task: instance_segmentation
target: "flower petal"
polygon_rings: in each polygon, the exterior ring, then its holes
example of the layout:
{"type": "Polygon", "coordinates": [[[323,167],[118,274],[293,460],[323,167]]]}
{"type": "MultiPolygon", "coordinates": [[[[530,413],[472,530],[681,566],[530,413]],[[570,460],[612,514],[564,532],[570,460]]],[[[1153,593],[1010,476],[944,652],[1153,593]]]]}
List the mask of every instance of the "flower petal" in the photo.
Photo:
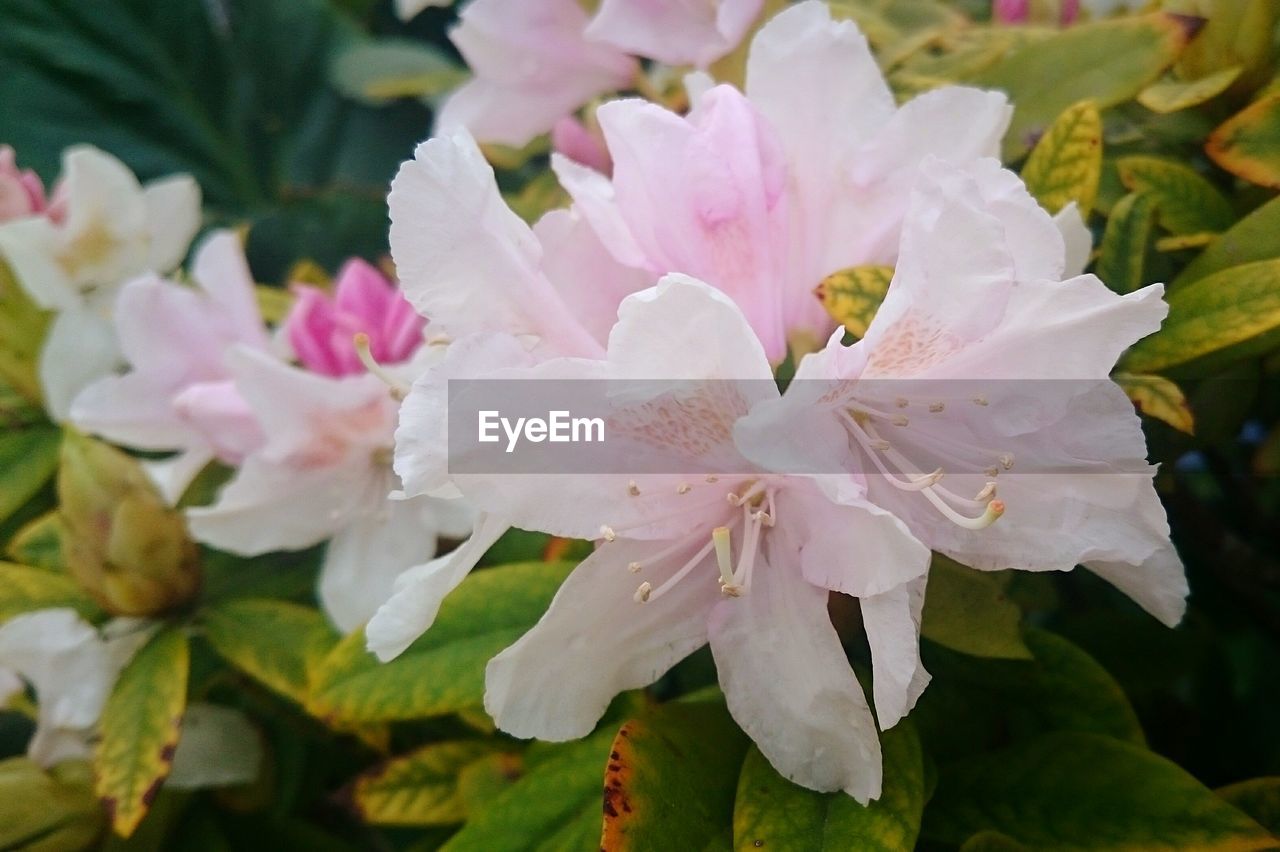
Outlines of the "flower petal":
{"type": "Polygon", "coordinates": [[[925,594],[926,578],[922,576],[885,593],[864,597],[859,600],[865,628],[872,654],[874,699],[880,728],[885,731],[898,723],[912,708],[931,679],[920,659],[919,642],[921,618],[925,594]]]}

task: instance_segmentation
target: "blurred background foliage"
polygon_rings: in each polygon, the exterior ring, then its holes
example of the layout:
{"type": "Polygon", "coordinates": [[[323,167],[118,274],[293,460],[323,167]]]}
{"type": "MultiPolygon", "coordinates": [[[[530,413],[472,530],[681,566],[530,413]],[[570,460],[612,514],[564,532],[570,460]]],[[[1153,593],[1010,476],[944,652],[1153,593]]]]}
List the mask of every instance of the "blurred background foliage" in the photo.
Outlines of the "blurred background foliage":
{"type": "MultiPolygon", "coordinates": [[[[1117,374],[1142,411],[1176,543],[1189,569],[1192,598],[1186,621],[1170,632],[1092,574],[984,576],[938,560],[925,615],[925,662],[935,679],[909,720],[885,736],[886,798],[871,808],[797,789],[777,777],[724,714],[708,654],[697,653],[646,693],[620,696],[596,734],[578,743],[533,746],[496,736],[479,705],[483,662],[534,622],[584,544],[518,533],[507,536],[443,609],[438,625],[397,662],[380,667],[362,652],[362,635],[340,640],[313,606],[318,550],[245,560],[203,550],[200,598],[167,629],[185,651],[152,655],[150,678],[182,677],[191,696],[245,709],[260,728],[268,759],[257,784],[213,792],[162,791],[130,839],[110,836],[81,764],[46,773],[20,758],[32,725],[22,708],[0,715],[0,848],[139,849],[594,849],[599,841],[605,764],[624,764],[632,814],[622,821],[605,795],[605,842],[612,848],[938,849],[1269,849],[1280,823],[1280,632],[1280,80],[1276,76],[1277,4],[1271,0],[1167,0],[1163,11],[1067,28],[993,26],[980,0],[832,0],[832,7],[861,24],[901,98],[953,80],[1007,90],[1018,106],[1003,156],[1051,211],[1075,201],[1094,232],[1094,269],[1118,291],[1168,281],[1171,316],[1164,330],[1132,350],[1117,374]]],[[[466,73],[444,35],[454,12],[432,8],[405,25],[382,0],[0,0],[0,140],[51,183],[63,148],[86,141],[117,155],[144,180],[187,171],[203,186],[207,225],[243,228],[255,277],[268,286],[335,271],[346,256],[386,259],[386,185],[430,128],[432,104],[466,73]]],[[[12,564],[0,576],[0,618],[57,602],[103,618],[99,602],[59,574],[69,562],[57,530],[59,435],[23,402],[17,385],[2,390],[6,432],[0,440],[0,539],[12,564]]],[[[515,207],[530,220],[563,199],[547,172],[545,140],[522,151],[488,149],[515,207]]],[[[888,284],[883,270],[854,269],[824,281],[823,300],[856,337],[888,284]]],[[[870,663],[854,613],[832,605],[856,666],[870,663]]],[[[13,321],[12,282],[0,281],[0,306],[13,321]]]]}

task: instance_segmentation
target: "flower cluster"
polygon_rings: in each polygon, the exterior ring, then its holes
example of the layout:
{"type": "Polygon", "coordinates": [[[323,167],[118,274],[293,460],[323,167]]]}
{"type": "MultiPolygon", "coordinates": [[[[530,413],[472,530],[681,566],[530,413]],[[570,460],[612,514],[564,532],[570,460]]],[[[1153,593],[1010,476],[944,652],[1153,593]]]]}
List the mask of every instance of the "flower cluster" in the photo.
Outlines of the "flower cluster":
{"type": "MultiPolygon", "coordinates": [[[[1108,378],[1123,350],[1158,329],[1167,312],[1158,284],[1120,295],[1084,271],[1092,242],[1071,204],[1052,216],[998,163],[1012,108],[1001,92],[943,85],[899,104],[864,37],[819,0],[793,4],[751,36],[742,86],[717,82],[705,72],[685,77],[685,96],[677,105],[637,97],[611,99],[592,109],[591,132],[571,116],[610,92],[644,89],[640,60],[707,70],[766,18],[764,0],[605,1],[590,15],[578,0],[473,0],[450,36],[475,73],[445,103],[434,134],[404,163],[390,188],[392,274],[361,259],[344,264],[331,287],[295,284],[288,314],[272,328],[260,311],[258,289],[234,231],[207,231],[182,265],[200,226],[200,193],[189,177],[142,185],[115,159],[90,147],[67,151],[62,178],[48,195],[0,148],[0,253],[36,305],[55,314],[40,358],[49,415],[139,455],[148,485],[122,472],[120,491],[98,490],[87,517],[111,528],[92,559],[119,562],[124,496],[153,530],[183,527],[197,543],[241,557],[326,545],[317,593],[329,622],[345,635],[363,629],[368,650],[385,662],[400,655],[435,622],[443,601],[512,527],[595,542],[536,626],[487,664],[484,705],[499,729],[516,737],[566,741],[590,733],[618,693],[651,685],[684,657],[708,645],[734,720],[782,776],[817,791],[844,791],[864,804],[882,794],[880,732],[908,715],[930,680],[919,655],[921,616],[934,551],[978,570],[1066,571],[1083,564],[1171,626],[1181,619],[1187,590],[1131,402],[1108,378]],[[673,473],[460,473],[450,468],[449,382],[476,379],[542,382],[652,380],[649,395],[628,400],[629,427],[679,468],[673,473]],[[552,131],[551,168],[571,200],[529,226],[507,204],[479,142],[519,145],[552,131]],[[814,294],[832,274],[875,265],[895,269],[872,322],[853,342],[814,294]],[[856,599],[872,661],[872,701],[866,700],[827,610],[833,593],[856,599]],[[1030,388],[1065,379],[1072,389],[1047,399],[1030,388]]],[[[32,755],[47,764],[84,751],[114,680],[155,626],[153,616],[183,605],[197,580],[127,591],[84,583],[115,619],[98,631],[72,610],[47,608],[0,625],[0,699],[32,684],[41,708],[32,755]]],[[[185,567],[195,547],[175,532],[161,551],[185,567]]],[[[1025,18],[1016,4],[1000,4],[1000,15],[1025,18]]],[[[400,3],[405,17],[432,3],[400,3]]]]}

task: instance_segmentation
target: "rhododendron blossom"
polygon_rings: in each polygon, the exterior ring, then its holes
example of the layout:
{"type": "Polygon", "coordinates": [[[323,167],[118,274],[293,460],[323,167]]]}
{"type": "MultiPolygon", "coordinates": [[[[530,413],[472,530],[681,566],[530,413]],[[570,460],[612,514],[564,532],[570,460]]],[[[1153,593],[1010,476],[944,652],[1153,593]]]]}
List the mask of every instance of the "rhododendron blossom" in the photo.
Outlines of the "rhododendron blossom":
{"type": "Polygon", "coordinates": [[[17,168],[16,154],[12,147],[0,144],[0,223],[41,213],[47,204],[43,182],[35,172],[17,168]]]}
{"type": "Polygon", "coordinates": [[[1074,275],[1059,230],[1014,176],[992,159],[960,171],[932,161],[912,198],[894,280],[864,338],[847,348],[835,334],[824,350],[803,359],[785,398],[759,406],[737,430],[744,452],[759,463],[845,469],[874,503],[896,514],[927,546],[978,569],[1068,570],[1081,563],[1122,589],[1166,624],[1176,624],[1184,613],[1187,585],[1152,479],[1140,423],[1125,393],[1108,379],[1118,357],[1134,341],[1157,330],[1167,311],[1159,284],[1120,297],[1092,275],[1074,275]]]}
{"type": "Polygon", "coordinates": [[[734,445],[733,423],[777,392],[761,343],[736,306],[725,295],[691,278],[674,275],[623,302],[604,363],[560,358],[507,374],[541,380],[601,377],[624,380],[655,376],[681,381],[680,405],[633,408],[647,437],[695,469],[712,458],[723,474],[457,476],[462,493],[519,526],[602,540],[597,551],[574,571],[537,627],[491,662],[486,674],[486,707],[502,729],[517,736],[561,740],[588,734],[617,692],[650,684],[686,655],[710,642],[730,711],[783,775],[816,790],[844,790],[863,802],[880,795],[880,758],[875,723],[826,613],[828,589],[862,597],[876,665],[876,702],[882,726],[889,727],[908,711],[928,680],[917,658],[904,672],[885,665],[903,644],[913,648],[915,637],[894,632],[918,616],[920,602],[900,589],[927,570],[930,553],[896,519],[850,490],[839,494],[811,477],[771,475],[740,458],[734,445]]]}
{"type": "Polygon", "coordinates": [[[148,271],[166,273],[181,262],[200,224],[200,189],[189,176],[174,176],[142,186],[121,161],[91,146],[75,146],[64,152],[62,174],[45,206],[32,205],[29,215],[0,223],[0,255],[38,306],[58,312],[42,350],[39,371],[47,408],[56,419],[65,419],[72,399],[86,385],[111,371],[119,355],[109,320],[116,295],[127,280],[148,271]]]}

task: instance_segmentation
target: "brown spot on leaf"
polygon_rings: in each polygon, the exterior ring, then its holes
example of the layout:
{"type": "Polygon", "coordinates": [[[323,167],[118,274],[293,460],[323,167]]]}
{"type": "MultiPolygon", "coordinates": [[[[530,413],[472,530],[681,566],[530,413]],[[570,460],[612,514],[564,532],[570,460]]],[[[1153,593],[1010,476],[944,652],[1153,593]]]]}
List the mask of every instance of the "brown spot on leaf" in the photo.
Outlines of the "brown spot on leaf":
{"type": "Polygon", "coordinates": [[[1193,38],[1197,35],[1207,22],[1206,18],[1188,14],[1168,13],[1165,14],[1183,29],[1186,39],[1189,40],[1193,38]]]}

